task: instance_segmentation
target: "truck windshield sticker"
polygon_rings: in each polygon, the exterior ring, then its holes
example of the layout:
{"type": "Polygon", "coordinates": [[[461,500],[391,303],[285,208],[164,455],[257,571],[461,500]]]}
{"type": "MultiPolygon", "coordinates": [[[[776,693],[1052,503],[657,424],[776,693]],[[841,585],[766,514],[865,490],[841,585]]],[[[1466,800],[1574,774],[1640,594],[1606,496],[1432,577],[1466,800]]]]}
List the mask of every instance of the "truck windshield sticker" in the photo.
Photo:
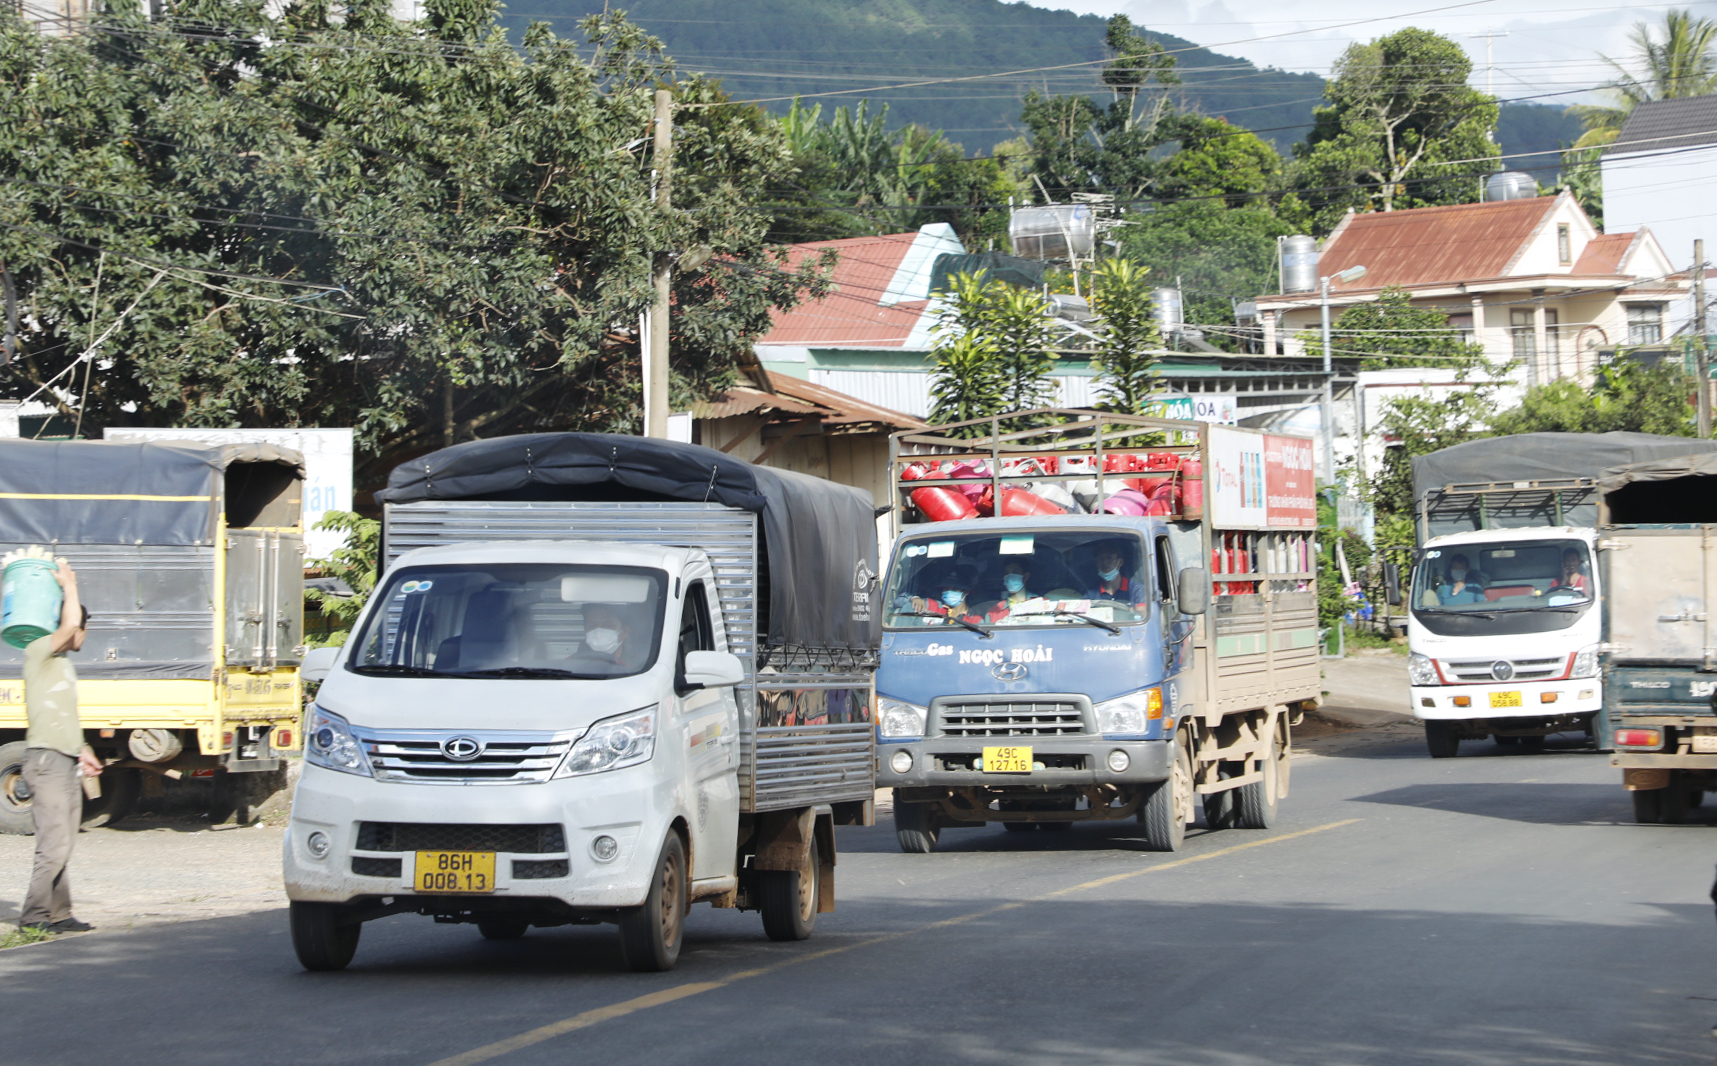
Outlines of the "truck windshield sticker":
{"type": "Polygon", "coordinates": [[[928,544],[928,558],[947,558],[953,556],[955,545],[954,541],[941,541],[928,544]]]}
{"type": "Polygon", "coordinates": [[[563,575],[560,580],[560,598],[562,602],[571,603],[599,602],[604,603],[635,604],[649,601],[653,594],[654,582],[650,577],[614,574],[582,573],[563,575]]]}
{"type": "Polygon", "coordinates": [[[402,593],[409,594],[427,592],[433,587],[433,582],[428,580],[420,581],[408,581],[402,584],[400,590],[402,593]]]}
{"type": "Polygon", "coordinates": [[[1032,555],[1035,538],[1032,534],[1021,535],[1003,536],[1000,540],[998,555],[1032,555]]]}
{"type": "Polygon", "coordinates": [[[917,557],[925,555],[928,549],[926,545],[922,544],[910,544],[905,547],[904,554],[908,557],[917,557]]]}

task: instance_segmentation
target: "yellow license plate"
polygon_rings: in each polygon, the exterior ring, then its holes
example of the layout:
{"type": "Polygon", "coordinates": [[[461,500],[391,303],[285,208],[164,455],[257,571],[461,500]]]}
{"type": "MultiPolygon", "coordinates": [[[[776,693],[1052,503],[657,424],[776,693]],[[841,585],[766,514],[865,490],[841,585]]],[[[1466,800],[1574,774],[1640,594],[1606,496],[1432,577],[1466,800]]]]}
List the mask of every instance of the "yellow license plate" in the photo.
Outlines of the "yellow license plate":
{"type": "Polygon", "coordinates": [[[1033,766],[1032,747],[997,746],[983,748],[982,757],[984,772],[997,773],[1031,773],[1033,766]]]}
{"type": "Polygon", "coordinates": [[[435,851],[417,851],[415,855],[414,889],[419,893],[438,894],[477,894],[492,893],[495,888],[495,852],[435,851]]]}
{"type": "Polygon", "coordinates": [[[1517,708],[1522,706],[1522,695],[1520,691],[1492,692],[1489,697],[1489,705],[1493,708],[1517,708]]]}

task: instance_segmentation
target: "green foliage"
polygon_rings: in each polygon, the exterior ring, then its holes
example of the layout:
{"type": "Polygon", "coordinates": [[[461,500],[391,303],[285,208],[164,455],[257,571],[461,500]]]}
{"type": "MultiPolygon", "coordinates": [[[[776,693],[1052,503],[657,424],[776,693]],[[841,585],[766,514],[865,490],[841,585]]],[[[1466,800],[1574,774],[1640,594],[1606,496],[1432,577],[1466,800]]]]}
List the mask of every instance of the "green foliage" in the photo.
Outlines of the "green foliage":
{"type": "Polygon", "coordinates": [[[1091,275],[1091,306],[1101,323],[1091,363],[1097,371],[1101,409],[1128,414],[1143,414],[1161,382],[1156,365],[1163,341],[1152,313],[1148,268],[1142,268],[1123,258],[1104,261],[1091,275]]]}
{"type": "Polygon", "coordinates": [[[649,300],[652,251],[708,244],[718,255],[708,269],[676,275],[672,335],[675,402],[724,388],[772,310],[824,289],[817,265],[791,272],[763,242],[768,221],[749,207],[789,158],[779,127],[757,108],[706,106],[725,99],[710,81],[676,78],[658,43],[616,15],[587,20],[582,44],[535,26],[515,48],[497,28],[489,0],[430,0],[423,23],[396,24],[382,0],[361,0],[336,25],[324,5],[300,4],[271,19],[263,6],[237,0],[185,0],[170,21],[148,21],[134,5],[116,5],[84,34],[46,39],[12,15],[0,17],[0,257],[15,273],[28,327],[20,359],[0,371],[0,398],[20,398],[57,379],[47,398],[91,435],[108,425],[355,426],[362,483],[374,481],[398,458],[474,436],[552,428],[631,431],[640,415],[636,320],[649,300]],[[648,144],[654,91],[672,83],[679,104],[673,212],[653,205],[648,144]],[[90,340],[113,327],[85,386],[74,362],[90,340]]]}
{"type": "Polygon", "coordinates": [[[1500,148],[1486,136],[1497,127],[1498,109],[1494,99],[1467,87],[1471,64],[1460,45],[1431,31],[1409,27],[1368,43],[1351,45],[1335,65],[1336,78],[1324,90],[1329,104],[1316,110],[1316,125],[1305,144],[1296,148],[1299,178],[1316,210],[1318,230],[1328,232],[1348,208],[1391,209],[1473,201],[1477,186],[1472,174],[1495,168],[1493,164],[1467,163],[1448,167],[1436,165],[1447,161],[1497,158],[1500,148]],[[1332,188],[1356,183],[1364,187],[1351,189],[1332,188]]]}
{"type": "Polygon", "coordinates": [[[1567,109],[1581,119],[1587,131],[1576,143],[1577,148],[1597,148],[1613,143],[1627,117],[1637,105],[1654,100],[1700,96],[1717,92],[1717,21],[1694,17],[1689,9],[1672,9],[1663,13],[1661,24],[1655,28],[1644,22],[1635,23],[1630,34],[1632,67],[1607,56],[1602,57],[1619,75],[1600,90],[1608,102],[1600,105],[1576,105],[1567,109]]]}
{"type": "MultiPolygon", "coordinates": [[[[1483,363],[1483,345],[1463,340],[1460,333],[1449,326],[1446,312],[1431,308],[1412,307],[1410,293],[1402,287],[1387,287],[1372,301],[1352,305],[1343,310],[1331,324],[1331,351],[1337,355],[1363,354],[1362,369],[1374,369],[1419,365],[1468,369],[1483,363]]],[[[1324,352],[1321,329],[1296,334],[1309,356],[1321,358],[1324,352]]]]}
{"type": "Polygon", "coordinates": [[[1234,208],[1252,202],[1259,194],[1282,189],[1283,159],[1271,146],[1252,132],[1230,125],[1225,119],[1183,114],[1172,121],[1171,128],[1180,149],[1164,161],[1157,177],[1158,194],[1166,198],[1221,199],[1234,208]]]}
{"type": "Polygon", "coordinates": [[[1602,148],[1597,147],[1571,149],[1562,154],[1562,169],[1559,180],[1567,186],[1595,226],[1601,231],[1604,224],[1602,174],[1600,164],[1602,148]]]}
{"type": "Polygon", "coordinates": [[[310,565],[326,575],[343,581],[352,591],[351,596],[339,596],[317,589],[306,589],[304,598],[333,623],[332,630],[320,639],[307,639],[307,646],[338,646],[344,643],[376,584],[380,553],[381,526],[379,521],[364,518],[352,512],[329,511],[314,528],[318,530],[345,532],[345,543],[328,558],[311,560],[310,565]]]}
{"type": "Polygon", "coordinates": [[[1647,367],[1625,357],[1599,368],[1590,389],[1582,389],[1574,381],[1562,380],[1534,387],[1525,394],[1520,405],[1495,417],[1492,428],[1499,434],[1554,431],[1592,433],[1627,431],[1687,437],[1695,434],[1695,383],[1678,364],[1666,361],[1647,367]]]}
{"type": "Polygon", "coordinates": [[[1371,478],[1370,499],[1380,516],[1412,516],[1414,505],[1411,459],[1484,436],[1496,410],[1490,388],[1477,386],[1469,389],[1451,390],[1438,397],[1403,397],[1389,402],[1380,427],[1384,436],[1399,442],[1387,449],[1379,472],[1371,478]]]}
{"type": "MultiPolygon", "coordinates": [[[[956,274],[951,281],[952,287],[944,296],[944,312],[934,331],[930,393],[933,403],[930,422],[944,424],[1044,406],[1054,397],[1052,336],[1050,320],[1040,294],[970,274],[956,274]]],[[[980,435],[976,428],[964,435],[980,435]]]]}

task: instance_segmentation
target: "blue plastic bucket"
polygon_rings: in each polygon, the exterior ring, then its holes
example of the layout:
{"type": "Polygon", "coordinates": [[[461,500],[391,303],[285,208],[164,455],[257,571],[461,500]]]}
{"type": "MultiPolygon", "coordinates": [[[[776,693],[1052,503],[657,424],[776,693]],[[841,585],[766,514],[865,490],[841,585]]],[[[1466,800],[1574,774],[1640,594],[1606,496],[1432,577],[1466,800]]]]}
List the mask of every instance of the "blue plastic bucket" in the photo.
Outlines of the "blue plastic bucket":
{"type": "Polygon", "coordinates": [[[57,630],[59,626],[63,600],[63,591],[54,577],[57,566],[53,561],[37,558],[20,558],[8,564],[0,575],[0,640],[14,647],[22,649],[32,642],[57,630]]]}

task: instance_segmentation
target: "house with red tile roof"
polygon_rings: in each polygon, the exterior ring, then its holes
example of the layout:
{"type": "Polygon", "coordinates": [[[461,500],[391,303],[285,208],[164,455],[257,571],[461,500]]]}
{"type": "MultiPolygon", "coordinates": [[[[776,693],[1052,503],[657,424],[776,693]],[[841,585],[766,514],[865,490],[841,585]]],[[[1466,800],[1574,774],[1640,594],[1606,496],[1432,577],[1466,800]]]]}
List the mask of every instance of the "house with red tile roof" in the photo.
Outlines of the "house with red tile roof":
{"type": "MultiPolygon", "coordinates": [[[[1606,234],[1598,232],[1574,197],[1565,191],[1554,196],[1359,214],[1350,212],[1322,244],[1316,275],[1329,278],[1332,319],[1345,307],[1372,300],[1387,286],[1407,289],[1414,305],[1445,311],[1449,324],[1483,345],[1490,362],[1513,365],[1523,386],[1589,375],[1606,355],[1621,347],[1660,347],[1673,331],[1668,308],[1685,294],[1687,284],[1648,229],[1606,234]],[[1334,276],[1357,265],[1367,268],[1363,277],[1345,285],[1334,276]]],[[[1302,354],[1307,348],[1295,335],[1320,328],[1320,296],[1317,290],[1261,296],[1257,302],[1267,352],[1302,354]]]]}

